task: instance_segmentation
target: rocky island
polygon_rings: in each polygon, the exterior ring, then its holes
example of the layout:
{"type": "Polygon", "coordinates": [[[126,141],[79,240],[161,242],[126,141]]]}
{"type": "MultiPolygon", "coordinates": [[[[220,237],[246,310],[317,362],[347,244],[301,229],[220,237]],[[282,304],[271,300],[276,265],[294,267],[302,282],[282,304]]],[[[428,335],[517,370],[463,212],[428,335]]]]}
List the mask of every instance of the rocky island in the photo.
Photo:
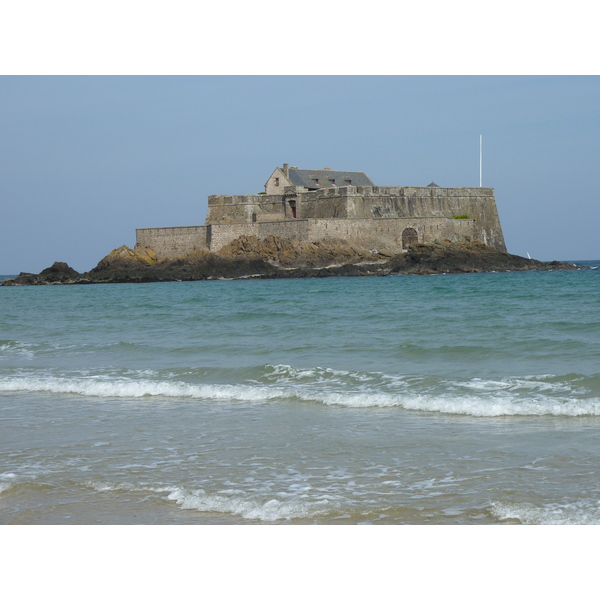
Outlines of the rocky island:
{"type": "Polygon", "coordinates": [[[283,239],[273,235],[261,240],[255,236],[240,236],[217,252],[202,250],[175,258],[160,259],[149,249],[131,249],[126,246],[113,250],[88,272],[79,273],[63,262],[57,262],[37,274],[21,273],[17,277],[0,282],[3,286],[112,283],[135,283],[169,281],[185,281],[252,278],[261,279],[348,276],[381,276],[407,274],[474,273],[480,272],[543,270],[570,270],[580,268],[570,263],[558,262],[543,262],[499,251],[478,241],[466,242],[453,242],[445,241],[429,244],[417,244],[409,247],[408,251],[395,254],[384,252],[375,253],[340,240],[325,240],[318,242],[310,242],[294,239],[283,239]]]}
{"type": "Polygon", "coordinates": [[[432,182],[425,187],[403,186],[376,186],[364,172],[302,169],[284,164],[273,171],[260,194],[235,196],[217,195],[208,197],[208,210],[204,225],[137,229],[135,248],[123,246],[114,250],[88,272],[79,273],[65,263],[57,262],[38,274],[22,273],[15,278],[6,280],[0,285],[31,285],[174,281],[247,278],[289,278],[378,275],[456,273],[525,270],[576,269],[575,264],[555,262],[546,263],[507,253],[492,188],[474,187],[443,188],[432,182]]]}

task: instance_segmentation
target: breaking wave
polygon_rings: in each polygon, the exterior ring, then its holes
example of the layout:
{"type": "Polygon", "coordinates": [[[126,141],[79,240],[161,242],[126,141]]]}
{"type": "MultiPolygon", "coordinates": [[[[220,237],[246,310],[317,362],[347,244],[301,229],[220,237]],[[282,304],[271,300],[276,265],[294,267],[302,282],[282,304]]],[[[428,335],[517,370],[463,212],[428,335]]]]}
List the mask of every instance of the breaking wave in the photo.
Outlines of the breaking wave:
{"type": "Polygon", "coordinates": [[[12,340],[0,340],[0,360],[6,356],[19,356],[28,359],[32,359],[35,354],[35,347],[34,345],[12,340]]]}
{"type": "Polygon", "coordinates": [[[11,488],[15,487],[15,483],[9,482],[0,482],[0,495],[10,490],[11,488]]]}
{"type": "Polygon", "coordinates": [[[264,402],[270,399],[279,397],[281,393],[265,388],[254,388],[250,386],[201,384],[197,385],[180,382],[118,379],[114,380],[103,380],[92,377],[88,378],[34,378],[17,378],[0,380],[0,391],[9,392],[17,392],[22,391],[61,394],[70,394],[106,398],[138,398],[149,397],[211,399],[218,400],[231,400],[264,402]]]}
{"type": "Polygon", "coordinates": [[[502,521],[515,520],[522,524],[537,525],[595,525],[600,524],[600,501],[583,500],[562,504],[553,503],[541,506],[536,506],[530,503],[493,502],[491,506],[491,513],[498,519],[502,521]]]}
{"type": "Polygon", "coordinates": [[[353,372],[323,368],[300,369],[285,365],[266,365],[219,374],[233,383],[207,382],[198,381],[208,375],[204,369],[181,372],[127,371],[65,375],[60,373],[32,374],[24,370],[17,371],[14,375],[0,378],[0,392],[30,392],[54,394],[68,394],[104,398],[155,398],[204,400],[263,404],[272,401],[299,401],[351,408],[393,408],[479,417],[528,416],[600,416],[600,375],[544,375],[495,379],[458,379],[388,374],[373,372],[353,372]]]}
{"type": "Polygon", "coordinates": [[[17,479],[17,475],[12,472],[5,472],[0,474],[0,495],[4,494],[9,491],[13,490],[22,483],[22,482],[17,479]]]}
{"type": "Polygon", "coordinates": [[[189,490],[175,486],[154,487],[150,486],[138,486],[126,484],[113,484],[89,482],[88,485],[99,492],[121,491],[128,492],[140,492],[145,493],[152,492],[161,496],[166,500],[175,502],[181,509],[224,514],[239,516],[245,519],[269,522],[302,518],[308,518],[329,513],[339,509],[339,503],[328,499],[305,501],[298,499],[287,500],[250,498],[240,494],[208,493],[201,489],[189,490]]]}
{"type": "Polygon", "coordinates": [[[270,522],[280,520],[288,520],[296,518],[307,518],[328,513],[340,507],[336,504],[328,500],[321,500],[309,502],[303,502],[299,500],[282,501],[275,499],[262,501],[237,497],[229,497],[217,494],[207,494],[203,490],[187,491],[177,488],[169,494],[168,499],[173,500],[184,509],[191,509],[203,512],[216,512],[240,516],[249,520],[257,520],[270,522]]]}

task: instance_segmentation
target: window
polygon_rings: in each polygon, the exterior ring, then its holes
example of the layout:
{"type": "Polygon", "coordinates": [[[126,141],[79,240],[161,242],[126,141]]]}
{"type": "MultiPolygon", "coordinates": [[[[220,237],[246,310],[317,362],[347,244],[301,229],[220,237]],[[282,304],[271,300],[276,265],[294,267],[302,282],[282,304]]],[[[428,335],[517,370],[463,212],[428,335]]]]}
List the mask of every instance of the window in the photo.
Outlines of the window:
{"type": "Polygon", "coordinates": [[[346,184],[351,185],[352,181],[351,183],[351,179],[346,179],[344,180],[346,184]]]}
{"type": "Polygon", "coordinates": [[[279,179],[277,176],[275,179],[275,186],[278,187],[280,185],[279,180],[279,179]]]}

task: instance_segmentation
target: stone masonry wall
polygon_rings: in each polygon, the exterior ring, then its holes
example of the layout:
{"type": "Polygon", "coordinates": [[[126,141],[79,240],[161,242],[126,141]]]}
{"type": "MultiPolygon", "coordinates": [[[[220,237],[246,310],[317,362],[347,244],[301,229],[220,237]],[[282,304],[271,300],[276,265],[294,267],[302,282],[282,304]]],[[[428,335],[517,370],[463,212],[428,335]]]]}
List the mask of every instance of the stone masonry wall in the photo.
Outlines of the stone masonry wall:
{"type": "Polygon", "coordinates": [[[189,254],[197,250],[206,249],[217,252],[228,243],[243,235],[255,236],[261,239],[274,235],[284,238],[296,238],[306,241],[315,241],[321,239],[342,239],[352,244],[374,250],[385,250],[395,253],[402,251],[402,235],[405,229],[410,228],[416,230],[419,243],[429,243],[442,240],[459,241],[467,239],[478,239],[475,221],[471,219],[423,218],[408,217],[404,218],[369,219],[304,219],[256,223],[242,223],[189,227],[136,229],[136,248],[151,248],[157,255],[159,259],[172,258],[189,254]]]}
{"type": "Polygon", "coordinates": [[[231,223],[248,223],[266,221],[270,222],[285,219],[285,214],[283,195],[264,195],[228,196],[210,196],[208,202],[208,210],[206,220],[206,225],[231,223]]]}
{"type": "Polygon", "coordinates": [[[306,241],[315,241],[321,239],[343,239],[352,244],[375,250],[384,250],[400,252],[402,248],[402,233],[407,228],[415,228],[420,244],[447,239],[451,241],[458,241],[475,238],[475,225],[473,220],[460,220],[440,218],[406,218],[381,220],[365,219],[323,219],[291,220],[280,222],[247,224],[215,225],[210,226],[210,250],[216,253],[228,243],[242,235],[255,236],[261,239],[274,235],[284,238],[294,237],[306,241]]]}
{"type": "Polygon", "coordinates": [[[356,191],[356,187],[350,187],[332,188],[309,192],[305,192],[295,195],[291,189],[292,195],[283,194],[275,195],[245,195],[231,196],[217,195],[209,197],[206,224],[269,222],[291,218],[292,214],[289,205],[289,200],[296,203],[298,219],[315,218],[343,218],[347,216],[348,196],[356,191]]]}
{"type": "Polygon", "coordinates": [[[348,202],[348,216],[352,217],[377,219],[415,217],[430,217],[445,218],[465,215],[475,221],[476,239],[501,251],[506,251],[506,249],[492,188],[460,188],[370,187],[359,187],[355,189],[357,194],[350,197],[348,202]]]}
{"type": "Polygon", "coordinates": [[[268,237],[270,235],[274,235],[286,238],[296,237],[303,240],[308,240],[309,221],[303,220],[289,220],[287,221],[256,223],[243,223],[227,225],[223,224],[209,226],[210,228],[210,248],[212,252],[217,252],[228,243],[236,239],[242,235],[252,236],[256,236],[260,239],[268,237]]]}
{"type": "Polygon", "coordinates": [[[209,196],[206,224],[243,223],[285,221],[293,217],[289,203],[291,199],[296,204],[296,219],[356,219],[447,218],[466,215],[475,221],[476,238],[500,251],[506,251],[501,227],[492,188],[462,187],[455,188],[388,186],[347,186],[300,193],[292,196],[278,195],[209,196]]]}
{"type": "Polygon", "coordinates": [[[136,247],[143,248],[151,248],[157,255],[159,259],[168,258],[172,258],[188,254],[197,250],[208,249],[207,238],[207,226],[190,226],[188,227],[148,228],[136,230],[136,247]]]}
{"type": "Polygon", "coordinates": [[[374,250],[386,250],[396,253],[402,251],[402,235],[405,229],[410,228],[416,230],[419,243],[431,243],[435,241],[447,240],[455,242],[467,239],[475,239],[476,235],[475,224],[473,220],[437,218],[410,218],[370,219],[318,219],[309,221],[309,239],[344,239],[361,246],[374,250]]]}
{"type": "Polygon", "coordinates": [[[293,194],[299,190],[289,189],[283,195],[209,196],[206,226],[137,229],[137,247],[152,248],[160,258],[171,258],[208,248],[216,252],[226,244],[242,235],[265,237],[275,235],[285,238],[295,237],[309,242],[324,239],[343,239],[352,244],[375,250],[402,251],[402,232],[408,228],[415,229],[419,243],[431,243],[437,240],[461,241],[467,239],[479,240],[501,251],[506,251],[492,188],[466,188],[350,186],[293,194]],[[292,218],[290,200],[295,201],[296,218],[292,218]],[[460,216],[469,218],[454,219],[460,216]]]}

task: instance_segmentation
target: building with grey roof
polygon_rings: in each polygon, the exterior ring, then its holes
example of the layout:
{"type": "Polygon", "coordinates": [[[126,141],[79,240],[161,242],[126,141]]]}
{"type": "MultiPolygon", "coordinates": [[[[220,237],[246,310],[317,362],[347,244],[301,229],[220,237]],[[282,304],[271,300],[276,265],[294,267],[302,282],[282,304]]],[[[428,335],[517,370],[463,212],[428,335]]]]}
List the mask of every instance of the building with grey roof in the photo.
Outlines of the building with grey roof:
{"type": "Polygon", "coordinates": [[[265,192],[268,194],[276,194],[286,187],[291,186],[298,188],[302,188],[306,191],[325,189],[334,187],[353,186],[372,186],[376,185],[372,181],[364,172],[354,171],[335,171],[329,168],[317,169],[300,169],[284,164],[283,167],[277,167],[271,175],[265,184],[265,192]]]}
{"type": "Polygon", "coordinates": [[[274,236],[281,239],[314,242],[331,239],[340,240],[373,252],[395,253],[405,251],[412,245],[446,240],[457,241],[478,240],[501,251],[506,249],[492,188],[474,187],[444,188],[433,182],[425,186],[376,186],[363,171],[335,171],[331,169],[299,169],[285,164],[274,170],[265,185],[265,192],[249,195],[214,195],[208,197],[208,209],[204,226],[139,229],[136,234],[137,247],[154,249],[160,258],[172,258],[204,248],[217,252],[231,242],[244,236],[255,236],[260,239],[274,236]]]}

